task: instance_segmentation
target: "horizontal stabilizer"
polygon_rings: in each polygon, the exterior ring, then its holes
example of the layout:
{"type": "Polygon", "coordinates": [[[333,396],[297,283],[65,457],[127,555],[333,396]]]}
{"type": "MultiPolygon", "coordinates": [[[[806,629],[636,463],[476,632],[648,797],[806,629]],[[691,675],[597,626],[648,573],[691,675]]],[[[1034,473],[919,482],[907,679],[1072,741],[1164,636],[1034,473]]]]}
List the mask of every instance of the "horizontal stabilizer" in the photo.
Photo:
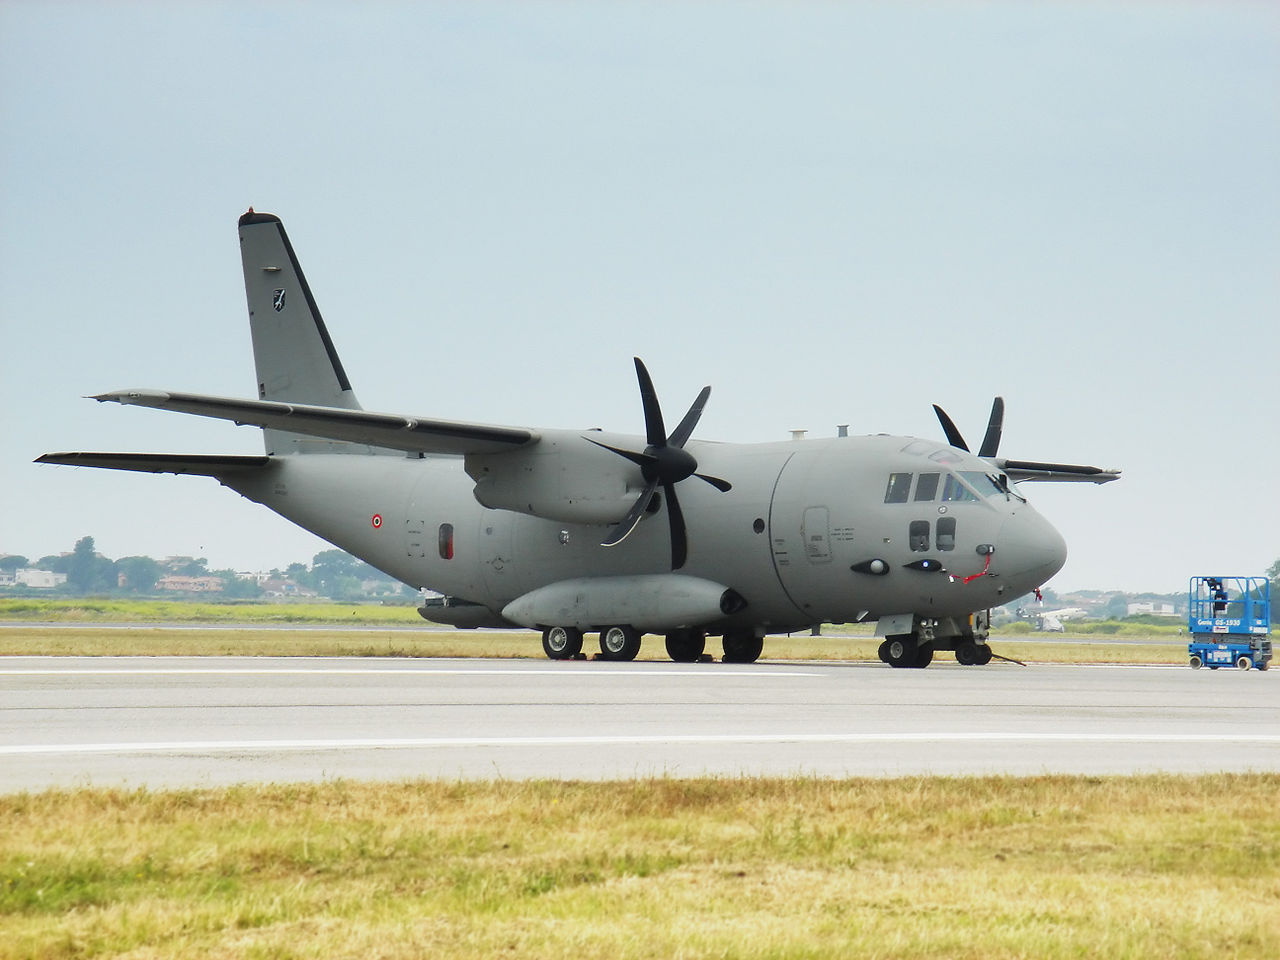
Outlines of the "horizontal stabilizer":
{"type": "Polygon", "coordinates": [[[91,467],[142,472],[199,475],[219,478],[263,469],[271,462],[268,456],[242,456],[69,452],[43,455],[34,462],[39,463],[91,467]]]}
{"type": "Polygon", "coordinates": [[[250,400],[151,390],[123,390],[97,395],[93,399],[181,412],[265,428],[416,453],[457,454],[505,452],[538,440],[538,433],[528,429],[426,419],[377,412],[272,401],[250,400]]]}
{"type": "Polygon", "coordinates": [[[1091,466],[1002,459],[995,459],[994,464],[1014,482],[1030,481],[1077,482],[1090,482],[1100,484],[1118,479],[1122,472],[1117,469],[1107,469],[1091,466]]]}

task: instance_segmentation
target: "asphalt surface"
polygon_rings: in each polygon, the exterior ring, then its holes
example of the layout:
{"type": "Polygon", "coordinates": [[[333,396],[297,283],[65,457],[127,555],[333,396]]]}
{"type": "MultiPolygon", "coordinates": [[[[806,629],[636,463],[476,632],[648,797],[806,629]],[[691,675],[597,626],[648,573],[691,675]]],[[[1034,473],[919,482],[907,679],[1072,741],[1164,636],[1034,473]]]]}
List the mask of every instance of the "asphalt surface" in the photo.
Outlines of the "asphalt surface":
{"type": "Polygon", "coordinates": [[[396,659],[222,658],[10,658],[0,658],[0,792],[83,785],[182,786],[343,778],[624,778],[657,775],[821,775],[1109,773],[1280,770],[1280,671],[1192,670],[1185,667],[936,664],[925,670],[895,670],[878,663],[761,663],[756,665],[396,659]]]}

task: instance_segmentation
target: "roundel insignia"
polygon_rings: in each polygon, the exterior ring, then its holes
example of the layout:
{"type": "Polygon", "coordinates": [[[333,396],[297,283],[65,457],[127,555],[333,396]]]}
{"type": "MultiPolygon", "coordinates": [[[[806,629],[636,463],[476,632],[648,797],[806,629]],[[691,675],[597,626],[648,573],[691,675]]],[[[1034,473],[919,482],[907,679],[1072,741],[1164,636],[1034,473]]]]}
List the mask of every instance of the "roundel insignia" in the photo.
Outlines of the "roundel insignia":
{"type": "Polygon", "coordinates": [[[383,519],[381,514],[374,514],[371,519],[372,526],[376,529],[380,529],[383,523],[383,519]]]}

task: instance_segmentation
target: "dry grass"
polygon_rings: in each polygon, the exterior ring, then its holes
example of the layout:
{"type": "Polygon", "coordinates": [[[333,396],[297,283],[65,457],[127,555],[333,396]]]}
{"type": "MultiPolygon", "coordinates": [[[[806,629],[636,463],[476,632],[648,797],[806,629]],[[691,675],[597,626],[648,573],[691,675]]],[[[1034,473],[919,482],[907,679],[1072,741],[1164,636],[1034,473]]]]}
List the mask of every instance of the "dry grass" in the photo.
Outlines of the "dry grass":
{"type": "Polygon", "coordinates": [[[1272,957],[1280,955],[1280,824],[1274,810],[1280,775],[849,780],[657,780],[610,783],[529,782],[281,785],[167,792],[83,790],[0,797],[0,958],[128,957],[435,957],[516,956],[594,958],[738,957],[1272,957]]]}
{"type": "MultiPolygon", "coordinates": [[[[542,658],[539,636],[531,631],[452,631],[429,629],[273,629],[246,627],[216,629],[81,624],[0,626],[0,655],[109,656],[359,656],[542,658]]],[[[992,638],[993,651],[1020,661],[1138,663],[1186,663],[1186,643],[1083,643],[1066,640],[1034,641],[992,638]]],[[[875,660],[879,640],[870,636],[816,637],[800,635],[766,638],[764,660],[875,660]]],[[[661,636],[646,636],[639,659],[667,660],[661,636]]],[[[719,657],[719,640],[708,641],[708,652],[719,657]]],[[[583,650],[589,654],[596,649],[594,636],[588,637],[583,650]]],[[[938,663],[954,659],[950,653],[938,653],[938,663]]]]}
{"type": "MultiPolygon", "coordinates": [[[[512,657],[542,657],[539,637],[531,631],[451,631],[427,625],[411,606],[349,605],[334,603],[208,603],[91,598],[0,598],[0,655],[87,655],[150,656],[173,655],[512,657]],[[227,624],[219,629],[199,630],[199,624],[227,624]],[[294,632],[283,629],[290,625],[311,627],[294,632]],[[176,623],[190,623],[192,627],[174,628],[176,623]]],[[[992,648],[1001,655],[1022,661],[1131,663],[1186,663],[1186,639],[1162,627],[1127,624],[1123,642],[1084,642],[1078,637],[1052,635],[1026,636],[1024,629],[992,635],[992,648]]],[[[824,636],[812,637],[808,633],[766,638],[764,658],[775,660],[875,660],[879,640],[873,639],[874,625],[824,626],[824,636]]],[[[666,656],[661,637],[647,636],[639,658],[665,661],[666,656]]],[[[711,639],[707,652],[719,656],[719,641],[711,639]]],[[[588,655],[596,649],[594,635],[583,646],[588,655]]],[[[951,660],[951,653],[938,653],[938,661],[951,660]]]]}
{"type": "Polygon", "coordinates": [[[378,603],[348,604],[328,601],[270,603],[254,601],[205,602],[184,600],[135,599],[111,597],[6,597],[0,599],[0,621],[38,621],[71,623],[152,622],[234,623],[253,622],[292,624],[306,623],[353,624],[398,624],[406,626],[422,626],[423,622],[411,604],[386,605],[378,603]]]}

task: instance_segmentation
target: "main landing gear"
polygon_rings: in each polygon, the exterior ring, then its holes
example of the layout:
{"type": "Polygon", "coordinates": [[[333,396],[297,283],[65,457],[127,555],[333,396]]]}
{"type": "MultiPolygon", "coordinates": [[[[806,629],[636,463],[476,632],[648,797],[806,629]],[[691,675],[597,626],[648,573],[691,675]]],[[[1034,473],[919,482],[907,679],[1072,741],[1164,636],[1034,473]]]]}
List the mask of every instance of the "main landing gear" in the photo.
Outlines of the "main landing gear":
{"type": "MultiPolygon", "coordinates": [[[[609,626],[599,632],[600,658],[618,662],[634,660],[640,650],[642,634],[630,625],[609,626]]],[[[552,660],[567,660],[581,658],[584,639],[583,631],[577,628],[556,626],[542,631],[542,643],[545,654],[552,660]]],[[[673,662],[694,663],[703,660],[706,644],[706,634],[701,630],[681,628],[667,633],[665,637],[666,652],[673,662]]],[[[763,639],[751,630],[727,632],[723,638],[723,662],[739,664],[754,663],[762,653],[763,639]]]]}
{"type": "MultiPolygon", "coordinates": [[[[641,633],[629,625],[607,627],[599,633],[600,654],[604,659],[614,661],[632,661],[637,656],[641,643],[641,633]]],[[[577,628],[557,626],[545,629],[542,634],[543,649],[548,658],[555,660],[567,660],[580,658],[584,640],[584,632],[577,628]]]]}

